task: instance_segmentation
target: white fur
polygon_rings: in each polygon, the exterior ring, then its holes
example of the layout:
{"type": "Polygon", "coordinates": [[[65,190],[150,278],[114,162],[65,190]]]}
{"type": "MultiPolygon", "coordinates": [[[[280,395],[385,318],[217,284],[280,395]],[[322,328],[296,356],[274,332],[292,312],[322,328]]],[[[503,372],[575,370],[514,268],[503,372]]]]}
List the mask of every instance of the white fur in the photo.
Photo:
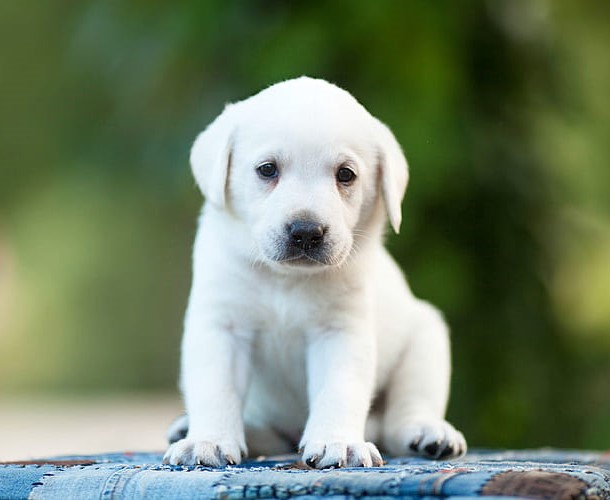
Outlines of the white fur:
{"type": "Polygon", "coordinates": [[[190,157],[194,175],[207,201],[202,212],[194,249],[194,273],[183,338],[181,382],[188,416],[171,429],[189,433],[172,444],[164,457],[167,463],[218,466],[239,462],[249,449],[258,454],[289,452],[297,442],[304,461],[319,468],[334,466],[378,466],[383,462],[373,440],[392,454],[419,453],[433,458],[460,455],[467,450],[463,436],[444,420],[450,376],[450,358],[447,328],[437,309],[413,296],[397,266],[381,244],[386,217],[398,232],[401,216],[400,205],[408,180],[406,159],[390,130],[366,111],[350,94],[327,82],[304,77],[279,83],[248,99],[226,107],[223,113],[197,138],[190,157]],[[287,257],[287,224],[303,219],[316,221],[325,228],[323,248],[292,260],[287,257]],[[271,181],[258,175],[257,166],[270,161],[277,165],[279,176],[271,181]],[[348,166],[358,177],[348,186],[335,179],[339,167],[348,166]],[[370,410],[375,396],[380,402],[370,410]]]}

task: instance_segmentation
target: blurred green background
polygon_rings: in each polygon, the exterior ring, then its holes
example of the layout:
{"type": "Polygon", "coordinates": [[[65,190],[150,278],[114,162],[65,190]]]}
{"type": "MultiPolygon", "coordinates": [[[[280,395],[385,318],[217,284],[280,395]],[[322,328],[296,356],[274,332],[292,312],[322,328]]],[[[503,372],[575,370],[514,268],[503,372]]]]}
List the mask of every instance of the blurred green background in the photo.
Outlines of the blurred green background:
{"type": "Polygon", "coordinates": [[[367,1],[88,1],[22,2],[7,0],[0,6],[0,394],[73,394],[144,391],[175,392],[182,318],[190,283],[190,249],[201,199],[189,172],[187,158],[192,139],[229,101],[241,99],[279,80],[304,74],[326,78],[351,91],[371,112],[389,124],[404,147],[411,166],[411,182],[404,205],[404,224],[400,237],[389,237],[390,248],[405,270],[415,293],[441,306],[453,329],[454,378],[449,418],[464,431],[472,446],[550,446],[610,448],[610,28],[610,3],[603,1],[508,0],[449,2],[383,0],[367,1]]]}

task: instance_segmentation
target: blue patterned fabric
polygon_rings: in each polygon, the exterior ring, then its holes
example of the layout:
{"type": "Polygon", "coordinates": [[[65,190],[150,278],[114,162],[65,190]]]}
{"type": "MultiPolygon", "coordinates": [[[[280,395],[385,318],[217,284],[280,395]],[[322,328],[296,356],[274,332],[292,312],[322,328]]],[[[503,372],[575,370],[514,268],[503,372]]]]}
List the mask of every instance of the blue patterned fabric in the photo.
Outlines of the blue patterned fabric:
{"type": "Polygon", "coordinates": [[[400,498],[437,498],[464,499],[482,496],[504,498],[559,498],[610,499],[610,454],[543,449],[528,451],[474,451],[459,460],[435,462],[416,458],[391,458],[383,467],[371,469],[364,468],[313,470],[296,461],[296,457],[277,457],[273,459],[251,460],[239,465],[218,469],[161,465],[162,454],[153,453],[123,453],[89,456],[81,456],[0,464],[0,499],[119,499],[274,498],[325,498],[344,499],[366,496],[379,499],[400,498]]]}

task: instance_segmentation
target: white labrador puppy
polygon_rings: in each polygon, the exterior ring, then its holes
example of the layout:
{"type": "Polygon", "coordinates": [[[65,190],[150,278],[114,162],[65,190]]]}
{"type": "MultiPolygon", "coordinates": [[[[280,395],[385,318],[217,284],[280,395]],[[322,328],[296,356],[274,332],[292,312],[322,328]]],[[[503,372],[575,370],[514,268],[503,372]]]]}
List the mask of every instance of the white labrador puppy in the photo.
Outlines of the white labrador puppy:
{"type": "Polygon", "coordinates": [[[206,199],[194,247],[194,277],[186,316],[182,352],[181,382],[187,414],[169,429],[170,445],[163,461],[173,464],[220,466],[239,463],[248,450],[256,454],[286,453],[298,448],[305,462],[317,468],[382,465],[382,459],[374,441],[391,454],[417,453],[434,459],[462,455],[467,448],[462,434],[444,420],[450,377],[450,353],[447,328],[439,311],[412,295],[399,269],[382,245],[386,215],[397,233],[401,219],[401,201],[408,181],[407,165],[399,144],[387,127],[368,113],[349,93],[325,81],[303,77],[277,84],[244,101],[228,105],[219,117],[199,135],[191,151],[192,170],[206,199]]]}

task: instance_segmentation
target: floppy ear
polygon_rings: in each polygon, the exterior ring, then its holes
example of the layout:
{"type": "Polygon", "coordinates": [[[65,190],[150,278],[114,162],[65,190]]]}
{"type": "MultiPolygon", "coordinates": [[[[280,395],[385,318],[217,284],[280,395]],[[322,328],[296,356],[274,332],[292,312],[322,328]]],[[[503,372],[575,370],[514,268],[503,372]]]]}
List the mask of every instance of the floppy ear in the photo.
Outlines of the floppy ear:
{"type": "Polygon", "coordinates": [[[207,201],[219,207],[224,207],[226,200],[226,191],[232,148],[233,133],[235,129],[235,106],[229,103],[220,115],[202,132],[197,137],[192,147],[190,155],[191,168],[196,181],[207,201]]]}
{"type": "Polygon", "coordinates": [[[398,142],[393,134],[387,126],[376,119],[377,123],[377,129],[382,193],[390,223],[395,233],[399,233],[401,218],[401,204],[408,182],[408,167],[406,159],[398,142]]]}

